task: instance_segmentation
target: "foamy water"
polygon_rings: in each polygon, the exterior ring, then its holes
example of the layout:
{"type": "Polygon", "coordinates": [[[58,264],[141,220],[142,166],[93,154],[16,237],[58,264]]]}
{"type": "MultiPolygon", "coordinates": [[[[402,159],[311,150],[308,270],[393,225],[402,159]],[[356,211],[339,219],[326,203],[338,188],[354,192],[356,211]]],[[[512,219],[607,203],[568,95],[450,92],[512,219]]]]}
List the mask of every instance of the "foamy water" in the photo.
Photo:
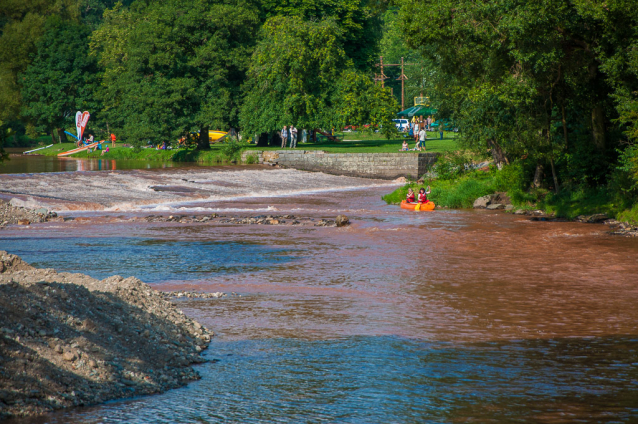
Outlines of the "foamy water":
{"type": "MultiPolygon", "coordinates": [[[[246,199],[291,196],[309,196],[329,191],[342,191],[369,187],[392,186],[398,184],[384,180],[367,179],[307,172],[289,169],[241,168],[242,170],[221,168],[208,168],[122,171],[106,172],[69,172],[38,174],[14,174],[0,175],[0,195],[6,199],[13,198],[15,203],[31,207],[43,206],[55,211],[100,211],[123,212],[150,211],[160,212],[187,211],[198,212],[219,210],[210,203],[246,199]]],[[[240,212],[247,208],[235,205],[234,210],[240,212]]],[[[260,208],[267,212],[268,206],[260,208]]]]}

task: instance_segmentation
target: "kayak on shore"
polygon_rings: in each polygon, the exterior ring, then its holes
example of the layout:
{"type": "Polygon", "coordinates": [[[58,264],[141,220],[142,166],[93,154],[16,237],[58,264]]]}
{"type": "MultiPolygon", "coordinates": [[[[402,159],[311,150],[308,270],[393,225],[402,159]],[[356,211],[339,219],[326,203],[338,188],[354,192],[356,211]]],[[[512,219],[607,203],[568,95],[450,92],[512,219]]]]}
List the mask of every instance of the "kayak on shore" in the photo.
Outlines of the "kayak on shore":
{"type": "Polygon", "coordinates": [[[105,142],[105,140],[100,140],[102,141],[95,142],[88,145],[86,145],[64,152],[57,154],[59,155],[56,156],[61,157],[77,153],[83,151],[84,151],[90,148],[93,149],[99,145],[105,142]]]}
{"type": "Polygon", "coordinates": [[[417,205],[419,205],[419,203],[409,203],[405,200],[401,202],[400,207],[403,209],[409,210],[424,211],[433,211],[435,208],[435,203],[430,201],[426,203],[421,205],[419,209],[416,209],[417,205]]]}

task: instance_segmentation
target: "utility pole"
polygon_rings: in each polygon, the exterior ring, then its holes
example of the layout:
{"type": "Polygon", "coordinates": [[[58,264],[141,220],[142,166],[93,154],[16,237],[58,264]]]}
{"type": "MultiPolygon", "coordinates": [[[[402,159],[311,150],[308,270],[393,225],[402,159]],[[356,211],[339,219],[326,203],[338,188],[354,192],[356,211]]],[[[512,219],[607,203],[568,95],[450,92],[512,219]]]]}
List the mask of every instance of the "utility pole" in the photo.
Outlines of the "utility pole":
{"type": "Polygon", "coordinates": [[[381,73],[379,74],[375,74],[374,80],[375,82],[380,81],[383,88],[384,86],[384,80],[387,78],[384,73],[384,67],[389,66],[401,66],[401,76],[396,79],[401,81],[401,106],[402,110],[405,109],[404,99],[404,82],[408,79],[404,72],[404,66],[411,65],[415,64],[405,63],[403,57],[401,57],[401,63],[397,64],[384,64],[382,55],[380,57],[380,62],[375,66],[379,66],[381,73]]]}

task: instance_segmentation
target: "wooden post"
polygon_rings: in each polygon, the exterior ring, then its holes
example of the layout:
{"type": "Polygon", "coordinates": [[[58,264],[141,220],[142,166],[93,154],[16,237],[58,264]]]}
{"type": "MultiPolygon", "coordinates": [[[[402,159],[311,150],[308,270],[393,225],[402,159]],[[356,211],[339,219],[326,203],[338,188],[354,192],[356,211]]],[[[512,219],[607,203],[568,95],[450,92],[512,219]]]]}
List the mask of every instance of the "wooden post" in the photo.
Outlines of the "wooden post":
{"type": "Polygon", "coordinates": [[[401,109],[404,110],[405,110],[404,105],[404,59],[405,58],[401,57],[401,109]]]}
{"type": "Polygon", "coordinates": [[[381,81],[382,89],[384,86],[384,80],[385,76],[384,73],[383,56],[380,56],[380,64],[381,74],[380,79],[381,77],[381,81]]]}

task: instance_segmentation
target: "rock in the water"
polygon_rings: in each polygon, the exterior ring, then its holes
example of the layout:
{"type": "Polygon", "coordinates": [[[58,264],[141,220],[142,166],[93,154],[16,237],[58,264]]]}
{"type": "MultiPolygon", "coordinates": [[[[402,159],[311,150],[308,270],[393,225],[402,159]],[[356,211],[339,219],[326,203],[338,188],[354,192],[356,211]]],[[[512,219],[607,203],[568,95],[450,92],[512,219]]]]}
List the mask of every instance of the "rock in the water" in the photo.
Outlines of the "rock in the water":
{"type": "Polygon", "coordinates": [[[517,209],[515,212],[516,215],[523,215],[525,214],[525,210],[521,209],[517,209]]]}
{"type": "Polygon", "coordinates": [[[490,204],[492,199],[492,195],[485,195],[487,196],[478,197],[480,198],[476,199],[473,205],[473,208],[487,208],[490,204]]]}
{"type": "Polygon", "coordinates": [[[25,219],[21,219],[23,220],[18,220],[18,225],[30,225],[30,221],[25,219]]]}
{"type": "Polygon", "coordinates": [[[495,204],[491,204],[487,206],[488,211],[489,210],[494,210],[503,209],[506,207],[502,204],[497,203],[495,204]]]}
{"type": "Polygon", "coordinates": [[[490,200],[494,203],[499,203],[505,205],[509,205],[511,204],[511,200],[509,196],[508,196],[506,192],[497,192],[492,195],[492,200],[490,200]]]}
{"type": "Polygon", "coordinates": [[[509,204],[505,206],[505,210],[510,211],[514,209],[514,206],[510,204],[509,204]]]}
{"type": "Polygon", "coordinates": [[[341,227],[349,225],[349,219],[347,216],[343,215],[338,215],[335,220],[337,227],[341,227]]]}
{"type": "Polygon", "coordinates": [[[595,214],[588,217],[587,222],[590,223],[597,223],[605,221],[610,218],[604,213],[600,214],[595,214]]]}

